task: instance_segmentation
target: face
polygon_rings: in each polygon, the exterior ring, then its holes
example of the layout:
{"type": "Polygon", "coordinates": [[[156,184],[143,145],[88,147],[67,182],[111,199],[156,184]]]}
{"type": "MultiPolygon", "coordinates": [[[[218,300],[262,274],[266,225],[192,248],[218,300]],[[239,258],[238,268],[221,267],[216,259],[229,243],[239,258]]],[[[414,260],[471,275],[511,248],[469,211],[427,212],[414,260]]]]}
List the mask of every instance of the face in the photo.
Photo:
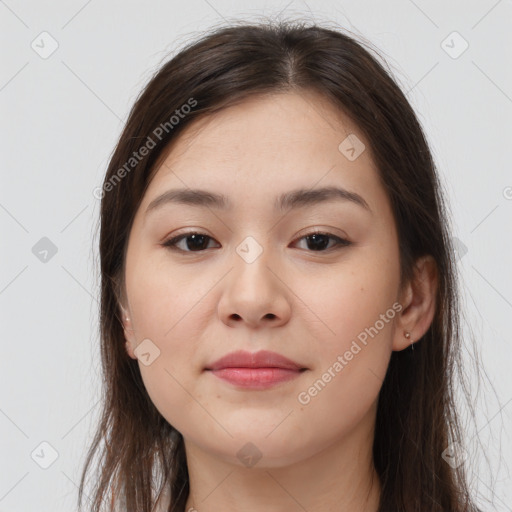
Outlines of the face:
{"type": "Polygon", "coordinates": [[[259,466],[278,467],[305,459],[372,425],[378,395],[396,339],[395,323],[400,311],[398,239],[390,205],[372,161],[369,144],[354,124],[314,92],[258,97],[194,122],[177,139],[148,187],[133,224],[126,253],[124,323],[128,354],[138,359],[143,381],[158,411],[184,436],[187,450],[192,447],[238,465],[244,464],[244,450],[262,455],[259,466]],[[214,362],[234,351],[272,351],[295,362],[301,370],[284,369],[276,360],[260,362],[260,370],[242,368],[242,363],[231,360],[231,369],[211,371],[214,362]],[[183,189],[208,191],[211,195],[201,201],[191,195],[157,200],[164,193],[183,189]],[[215,196],[224,196],[225,208],[211,199],[215,196]],[[341,193],[321,191],[328,188],[345,190],[341,193]],[[289,195],[298,189],[308,193],[300,195],[289,195]]]}

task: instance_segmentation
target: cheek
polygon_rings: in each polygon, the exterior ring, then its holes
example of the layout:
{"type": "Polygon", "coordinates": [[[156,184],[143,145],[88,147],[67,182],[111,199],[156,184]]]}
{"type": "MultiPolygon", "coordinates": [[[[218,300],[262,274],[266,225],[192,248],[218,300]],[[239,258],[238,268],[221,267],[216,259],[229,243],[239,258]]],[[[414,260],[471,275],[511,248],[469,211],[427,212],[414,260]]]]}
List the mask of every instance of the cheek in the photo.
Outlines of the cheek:
{"type": "Polygon", "coordinates": [[[339,264],[316,274],[309,273],[306,278],[297,279],[294,291],[300,297],[304,297],[306,306],[304,316],[315,339],[322,340],[322,347],[337,351],[348,349],[352,340],[358,338],[364,342],[365,337],[369,338],[368,330],[381,339],[390,333],[394,319],[397,313],[393,306],[396,301],[399,277],[398,255],[381,253],[381,257],[376,257],[374,247],[366,250],[360,250],[339,264]],[[380,332],[375,334],[374,327],[380,332]]]}
{"type": "Polygon", "coordinates": [[[396,303],[393,285],[397,276],[392,268],[388,267],[389,273],[380,271],[368,272],[368,268],[363,261],[361,268],[357,265],[352,266],[350,271],[337,273],[335,278],[325,282],[325,286],[313,294],[308,294],[308,306],[316,311],[322,320],[319,327],[311,322],[309,331],[314,330],[315,351],[318,355],[317,364],[309,379],[296,395],[295,399],[301,413],[302,436],[314,431],[325,440],[333,439],[341,432],[348,433],[367,415],[378,397],[387,369],[391,354],[393,325],[400,306],[396,303]],[[325,420],[318,424],[320,417],[325,420]]]}
{"type": "Polygon", "coordinates": [[[159,261],[133,253],[127,261],[126,284],[138,346],[148,348],[143,351],[151,354],[151,364],[145,365],[142,356],[139,360],[140,371],[146,389],[152,401],[161,414],[174,426],[179,429],[187,424],[187,415],[182,413],[196,406],[200,396],[191,386],[201,370],[197,356],[198,345],[205,327],[198,319],[201,299],[212,285],[207,279],[198,284],[197,275],[193,281],[188,274],[173,272],[170,266],[165,266],[159,261]]]}
{"type": "Polygon", "coordinates": [[[187,318],[193,314],[194,308],[200,301],[204,292],[198,282],[197,277],[169,265],[165,260],[165,253],[159,250],[149,254],[140,254],[135,251],[127,260],[126,281],[127,292],[133,314],[133,321],[139,338],[148,337],[164,341],[171,338],[182,322],[187,322],[187,318]]]}
{"type": "Polygon", "coordinates": [[[302,403],[312,407],[313,416],[338,411],[342,414],[361,415],[377,397],[384,378],[392,351],[392,338],[395,320],[401,308],[396,299],[399,277],[398,255],[391,244],[376,251],[375,246],[357,250],[357,257],[348,258],[333,271],[319,279],[317,275],[314,283],[307,280],[298,294],[307,298],[308,309],[316,314],[308,313],[307,329],[315,341],[314,353],[318,354],[317,364],[310,380],[310,389],[301,389],[304,393],[302,403]]]}
{"type": "MultiPolygon", "coordinates": [[[[372,424],[377,400],[383,381],[383,376],[388,365],[390,352],[385,351],[380,357],[380,361],[372,367],[368,364],[368,353],[361,351],[340,370],[324,368],[325,372],[311,378],[310,386],[301,391],[297,427],[300,431],[300,437],[310,437],[310,443],[318,448],[323,448],[340,437],[352,437],[358,429],[366,436],[362,423],[372,424]]],[[[373,351],[373,355],[379,351],[373,351]]]]}

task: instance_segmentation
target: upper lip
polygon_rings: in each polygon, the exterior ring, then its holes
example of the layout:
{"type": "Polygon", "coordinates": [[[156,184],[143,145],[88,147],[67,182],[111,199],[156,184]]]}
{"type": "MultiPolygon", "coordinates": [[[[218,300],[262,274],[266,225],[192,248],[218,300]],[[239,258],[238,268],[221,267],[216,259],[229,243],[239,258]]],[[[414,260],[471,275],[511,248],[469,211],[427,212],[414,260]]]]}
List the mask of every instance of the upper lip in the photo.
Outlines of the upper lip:
{"type": "Polygon", "coordinates": [[[216,370],[233,367],[240,368],[280,368],[294,370],[302,370],[306,369],[301,365],[275,352],[264,350],[252,353],[247,351],[239,351],[231,352],[212,363],[207,366],[205,370],[216,370]]]}

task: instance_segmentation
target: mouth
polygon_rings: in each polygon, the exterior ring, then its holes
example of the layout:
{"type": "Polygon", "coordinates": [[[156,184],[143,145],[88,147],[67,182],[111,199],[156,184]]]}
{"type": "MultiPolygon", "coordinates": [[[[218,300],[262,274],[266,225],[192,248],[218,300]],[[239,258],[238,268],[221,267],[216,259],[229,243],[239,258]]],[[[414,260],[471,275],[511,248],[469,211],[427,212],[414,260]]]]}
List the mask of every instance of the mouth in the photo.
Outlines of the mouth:
{"type": "Polygon", "coordinates": [[[243,351],[238,351],[230,353],[206,367],[205,370],[211,372],[213,375],[234,386],[247,389],[265,389],[295,379],[308,369],[298,363],[277,353],[268,351],[261,351],[254,353],[243,351]]]}

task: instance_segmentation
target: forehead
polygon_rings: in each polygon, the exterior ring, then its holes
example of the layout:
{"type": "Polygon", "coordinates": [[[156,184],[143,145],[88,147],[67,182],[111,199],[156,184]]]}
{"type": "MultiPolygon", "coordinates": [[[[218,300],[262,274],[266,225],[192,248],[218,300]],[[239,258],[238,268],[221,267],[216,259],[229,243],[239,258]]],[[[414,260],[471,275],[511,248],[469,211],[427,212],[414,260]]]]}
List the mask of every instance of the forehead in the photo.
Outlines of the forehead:
{"type": "Polygon", "coordinates": [[[217,153],[225,152],[229,154],[244,153],[253,149],[259,150],[265,146],[274,155],[283,145],[306,144],[305,151],[310,147],[331,149],[335,147],[350,134],[356,134],[367,146],[367,142],[352,119],[319,93],[309,91],[297,93],[277,93],[254,96],[212,114],[208,114],[189,124],[169,146],[165,153],[171,157],[186,156],[190,159],[204,148],[217,153]]]}
{"type": "Polygon", "coordinates": [[[365,196],[378,191],[378,181],[368,142],[354,122],[319,94],[307,91],[299,93],[284,93],[256,96],[195,121],[185,128],[166,150],[147,190],[143,205],[147,206],[156,195],[170,188],[185,187],[215,190],[226,195],[261,192],[262,198],[295,188],[339,185],[365,196]],[[356,159],[349,159],[344,151],[347,141],[353,141],[355,136],[364,149],[356,159]]]}

